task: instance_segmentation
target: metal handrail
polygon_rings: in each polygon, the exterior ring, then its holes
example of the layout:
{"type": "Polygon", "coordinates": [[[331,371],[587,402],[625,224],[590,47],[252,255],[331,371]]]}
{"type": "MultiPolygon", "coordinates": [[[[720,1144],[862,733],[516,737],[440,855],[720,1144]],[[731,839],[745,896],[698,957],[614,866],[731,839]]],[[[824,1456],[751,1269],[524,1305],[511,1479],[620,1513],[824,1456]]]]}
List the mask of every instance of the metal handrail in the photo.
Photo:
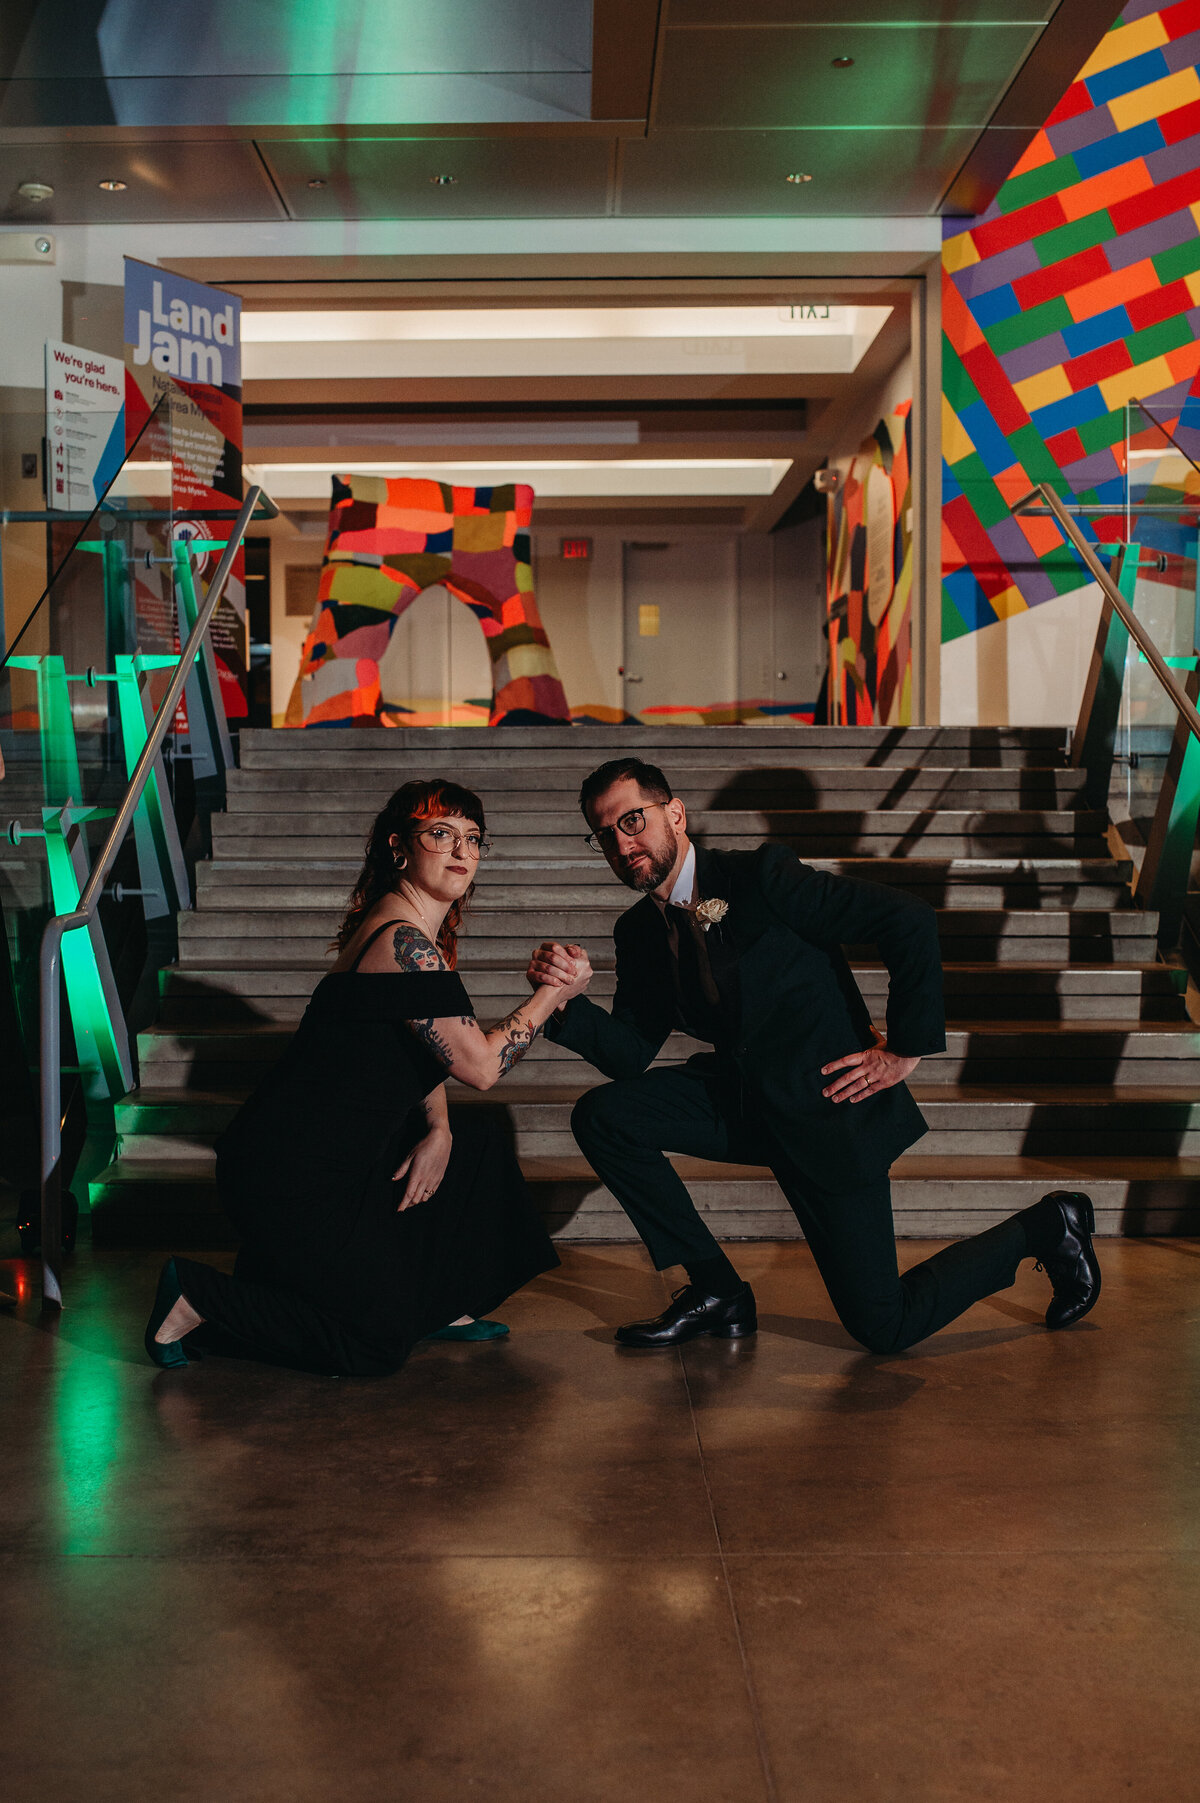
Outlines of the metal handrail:
{"type": "Polygon", "coordinates": [[[1037,485],[1022,501],[1015,504],[1011,510],[1015,515],[1025,511],[1029,502],[1039,496],[1058,524],[1064,536],[1073,547],[1142,652],[1193,737],[1200,741],[1200,714],[1173,674],[1144,626],[1137,618],[1111,576],[1077,528],[1070,514],[1047,483],[1037,485]]]}
{"type": "Polygon", "coordinates": [[[73,913],[51,917],[43,933],[39,959],[40,1007],[40,1075],[41,1221],[44,1300],[61,1306],[62,1294],[57,1266],[61,1242],[60,1162],[61,1158],[61,1028],[59,999],[62,941],[67,932],[89,925],[98,908],[101,893],[131,823],[144,788],[175,715],[191,669],[224,589],[262,490],[254,485],[248,492],[190,634],[149,729],[148,736],[94,866],[73,913]]]}

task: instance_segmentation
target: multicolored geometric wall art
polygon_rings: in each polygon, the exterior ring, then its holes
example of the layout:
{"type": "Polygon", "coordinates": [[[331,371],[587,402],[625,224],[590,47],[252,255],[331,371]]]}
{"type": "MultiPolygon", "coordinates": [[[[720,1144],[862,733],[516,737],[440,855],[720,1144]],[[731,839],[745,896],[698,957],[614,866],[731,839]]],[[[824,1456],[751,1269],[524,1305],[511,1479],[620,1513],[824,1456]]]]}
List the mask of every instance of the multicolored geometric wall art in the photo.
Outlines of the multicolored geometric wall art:
{"type": "MultiPolygon", "coordinates": [[[[984,214],[970,221],[946,220],[943,256],[944,327],[943,404],[943,642],[957,638],[1082,586],[1088,579],[1049,518],[1012,517],[1008,507],[1038,481],[1054,481],[1064,498],[1116,507],[1124,498],[1126,402],[1148,400],[1168,424],[1187,413],[1200,362],[1200,0],[1131,0],[984,214]]],[[[1120,537],[1124,523],[1116,516],[1092,519],[1086,528],[1103,542],[1120,537]]]]}
{"type": "Polygon", "coordinates": [[[854,457],[835,463],[841,481],[829,500],[827,515],[827,585],[830,686],[829,721],[835,724],[909,724],[911,720],[911,601],[913,576],[911,466],[911,400],[880,421],[854,457]]]}
{"type": "Polygon", "coordinates": [[[296,726],[403,725],[404,713],[391,711],[381,689],[379,667],[398,619],[423,590],[440,584],[479,618],[492,662],[493,693],[489,724],[570,720],[569,709],[533,593],[529,536],[534,491],[525,484],[461,489],[432,480],[348,475],[334,477],[330,523],[313,622],[305,642],[285,723],[296,726]]]}

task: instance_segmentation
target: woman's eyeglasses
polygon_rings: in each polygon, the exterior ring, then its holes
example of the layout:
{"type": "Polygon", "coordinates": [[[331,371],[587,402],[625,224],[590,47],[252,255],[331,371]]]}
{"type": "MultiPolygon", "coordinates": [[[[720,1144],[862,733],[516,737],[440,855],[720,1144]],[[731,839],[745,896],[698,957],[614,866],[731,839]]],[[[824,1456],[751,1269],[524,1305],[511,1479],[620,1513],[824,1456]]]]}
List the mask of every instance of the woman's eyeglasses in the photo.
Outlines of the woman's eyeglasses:
{"type": "Polygon", "coordinates": [[[464,852],[469,859],[478,860],[488,857],[491,846],[478,831],[474,831],[463,834],[442,825],[433,825],[420,829],[415,835],[420,844],[428,851],[443,855],[459,855],[464,852]]]}

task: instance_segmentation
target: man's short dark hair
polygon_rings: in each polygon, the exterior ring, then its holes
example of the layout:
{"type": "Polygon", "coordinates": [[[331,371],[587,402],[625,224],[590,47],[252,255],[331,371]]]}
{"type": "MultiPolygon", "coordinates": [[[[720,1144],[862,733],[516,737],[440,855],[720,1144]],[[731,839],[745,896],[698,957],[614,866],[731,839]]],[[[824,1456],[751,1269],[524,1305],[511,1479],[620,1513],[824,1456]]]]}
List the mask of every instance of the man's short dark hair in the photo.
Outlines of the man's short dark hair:
{"type": "Polygon", "coordinates": [[[603,764],[586,777],[581,787],[579,801],[583,815],[589,822],[588,805],[619,781],[631,779],[637,783],[644,798],[664,803],[674,798],[671,786],[660,768],[635,757],[613,759],[603,764]]]}

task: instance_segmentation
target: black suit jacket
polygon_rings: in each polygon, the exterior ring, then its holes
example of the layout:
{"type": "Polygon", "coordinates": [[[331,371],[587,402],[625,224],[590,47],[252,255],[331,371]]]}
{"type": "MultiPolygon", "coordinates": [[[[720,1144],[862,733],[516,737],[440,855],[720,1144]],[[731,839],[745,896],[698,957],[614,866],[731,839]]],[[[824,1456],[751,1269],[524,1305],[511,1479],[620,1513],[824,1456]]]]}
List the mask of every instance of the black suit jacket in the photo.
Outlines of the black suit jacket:
{"type": "MultiPolygon", "coordinates": [[[[732,1061],[740,1075],[745,1101],[796,1168],[826,1188],[843,1189],[884,1174],[896,1157],[927,1130],[907,1087],[900,1084],[855,1105],[824,1098],[821,1066],[872,1043],[871,1021],[842,946],[874,943],[890,975],[887,1045],[901,1056],[921,1056],[945,1050],[942,974],[935,911],[925,903],[884,886],[833,876],[803,864],[787,847],[769,842],[750,852],[697,851],[697,899],[725,898],[729,906],[722,920],[708,930],[705,939],[725,1027],[716,1053],[699,1054],[688,1063],[732,1061]]],[[[586,997],[575,998],[548,1026],[546,1032],[614,1079],[637,1077],[651,1064],[670,1032],[680,1024],[676,984],[665,922],[654,900],[647,895],[620,917],[614,931],[617,983],[611,1014],[586,997]]]]}

